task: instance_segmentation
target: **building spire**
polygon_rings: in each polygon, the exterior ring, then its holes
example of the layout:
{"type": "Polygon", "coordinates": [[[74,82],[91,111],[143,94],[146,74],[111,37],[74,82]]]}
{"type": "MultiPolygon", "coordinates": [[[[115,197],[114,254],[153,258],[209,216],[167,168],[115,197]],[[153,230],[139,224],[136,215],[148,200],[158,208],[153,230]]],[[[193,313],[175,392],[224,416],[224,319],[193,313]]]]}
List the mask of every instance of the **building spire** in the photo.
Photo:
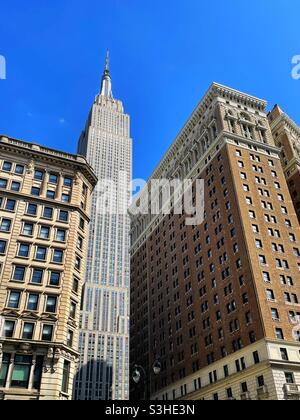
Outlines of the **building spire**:
{"type": "Polygon", "coordinates": [[[109,67],[110,62],[109,51],[108,49],[106,55],[104,74],[103,72],[101,87],[101,96],[104,96],[108,98],[113,99],[112,89],[112,85],[109,67]]]}

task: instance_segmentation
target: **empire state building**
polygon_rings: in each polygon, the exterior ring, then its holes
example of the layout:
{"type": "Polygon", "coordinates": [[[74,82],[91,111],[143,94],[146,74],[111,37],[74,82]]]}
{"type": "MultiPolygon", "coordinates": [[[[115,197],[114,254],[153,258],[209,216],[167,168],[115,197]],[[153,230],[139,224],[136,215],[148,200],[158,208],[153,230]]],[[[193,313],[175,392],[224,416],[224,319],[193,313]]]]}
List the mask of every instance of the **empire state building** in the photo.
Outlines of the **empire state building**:
{"type": "Polygon", "coordinates": [[[127,186],[131,180],[132,172],[132,140],[130,136],[130,118],[124,111],[122,102],[113,98],[111,77],[109,67],[109,55],[107,54],[100,92],[96,97],[91,109],[86,126],[79,140],[78,153],[86,157],[99,179],[99,183],[93,195],[85,289],[82,304],[79,347],[80,361],[75,382],[75,400],[125,400],[129,398],[129,292],[130,270],[129,247],[130,221],[126,212],[130,197],[127,186]],[[104,180],[114,185],[114,192],[110,194],[110,211],[104,210],[102,185],[104,180]]]}

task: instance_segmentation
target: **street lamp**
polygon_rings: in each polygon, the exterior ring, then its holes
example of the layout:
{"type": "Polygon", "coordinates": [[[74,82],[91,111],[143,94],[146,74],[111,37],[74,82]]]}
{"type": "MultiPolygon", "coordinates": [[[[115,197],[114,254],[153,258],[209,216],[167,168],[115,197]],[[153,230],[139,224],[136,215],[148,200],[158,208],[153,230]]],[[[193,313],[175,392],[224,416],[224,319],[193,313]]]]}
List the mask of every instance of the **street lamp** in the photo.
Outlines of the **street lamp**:
{"type": "MultiPolygon", "coordinates": [[[[139,365],[134,365],[134,370],[132,376],[132,380],[133,380],[135,384],[139,384],[143,376],[144,384],[144,400],[147,400],[148,394],[149,396],[148,387],[148,379],[150,383],[151,386],[151,373],[152,373],[150,370],[150,375],[147,375],[146,371],[143,366],[139,365]]],[[[153,363],[152,367],[152,371],[156,376],[160,374],[162,366],[161,367],[161,363],[158,359],[153,363]]]]}

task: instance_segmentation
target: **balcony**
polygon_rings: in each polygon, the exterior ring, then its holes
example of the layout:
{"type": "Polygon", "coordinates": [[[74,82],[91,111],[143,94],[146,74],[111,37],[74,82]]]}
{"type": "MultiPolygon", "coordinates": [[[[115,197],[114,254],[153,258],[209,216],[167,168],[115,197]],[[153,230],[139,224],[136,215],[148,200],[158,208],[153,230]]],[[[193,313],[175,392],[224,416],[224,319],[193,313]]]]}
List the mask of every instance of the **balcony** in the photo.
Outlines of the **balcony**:
{"type": "Polygon", "coordinates": [[[284,386],[284,390],[287,397],[290,397],[300,399],[300,385],[298,384],[285,384],[284,386]]]}
{"type": "Polygon", "coordinates": [[[257,395],[259,400],[268,398],[269,396],[269,394],[268,389],[266,385],[263,386],[257,389],[257,395]]]}

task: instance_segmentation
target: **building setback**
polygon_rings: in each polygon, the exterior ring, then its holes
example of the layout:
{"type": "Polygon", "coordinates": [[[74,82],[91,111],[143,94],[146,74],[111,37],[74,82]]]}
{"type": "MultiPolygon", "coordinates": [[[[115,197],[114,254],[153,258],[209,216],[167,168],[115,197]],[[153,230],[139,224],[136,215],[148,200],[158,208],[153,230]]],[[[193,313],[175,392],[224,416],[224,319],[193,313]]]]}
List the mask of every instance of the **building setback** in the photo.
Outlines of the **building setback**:
{"type": "Polygon", "coordinates": [[[269,114],[268,117],[274,140],[277,147],[281,149],[281,161],[291,194],[299,221],[300,221],[300,129],[290,117],[282,111],[282,110],[277,104],[269,114]]]}
{"type": "Polygon", "coordinates": [[[74,373],[78,359],[79,308],[84,279],[91,194],[98,180],[84,158],[0,135],[0,398],[6,400],[66,400],[72,398],[74,373]]]}
{"type": "MultiPolygon", "coordinates": [[[[300,234],[299,225],[280,159],[280,152],[274,141],[266,113],[266,101],[214,83],[205,95],[153,174],[152,179],[196,178],[205,179],[205,220],[201,226],[186,226],[184,215],[132,216],[131,279],[131,368],[136,364],[145,366],[151,399],[179,399],[300,399],[300,308],[299,304],[300,234]],[[151,367],[158,358],[163,368],[156,377],[151,367]]],[[[131,384],[131,399],[143,399],[143,384],[131,384]]]]}
{"type": "Polygon", "coordinates": [[[129,248],[130,220],[127,214],[130,195],[126,188],[131,180],[132,154],[132,141],[130,137],[130,118],[124,111],[122,102],[113,98],[108,55],[102,81],[101,92],[96,97],[85,128],[79,140],[78,152],[85,156],[99,178],[99,188],[93,193],[92,209],[85,290],[81,316],[81,327],[79,349],[81,356],[79,369],[76,379],[75,398],[79,400],[125,400],[129,398],[129,287],[130,265],[129,248]],[[116,190],[109,195],[110,204],[109,212],[103,199],[102,183],[113,182],[116,190]]]}

